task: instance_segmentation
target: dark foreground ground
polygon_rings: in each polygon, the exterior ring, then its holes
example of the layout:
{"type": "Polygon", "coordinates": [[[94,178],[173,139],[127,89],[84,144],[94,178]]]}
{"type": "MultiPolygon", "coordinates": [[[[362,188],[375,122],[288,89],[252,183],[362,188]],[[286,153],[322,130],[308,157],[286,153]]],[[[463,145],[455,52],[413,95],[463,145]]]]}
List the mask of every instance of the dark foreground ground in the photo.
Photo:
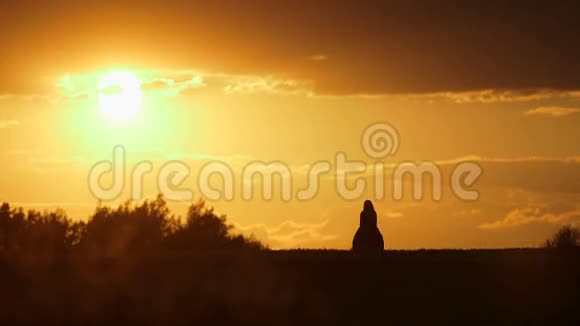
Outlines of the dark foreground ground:
{"type": "Polygon", "coordinates": [[[518,324],[577,325],[580,320],[580,252],[563,252],[535,249],[522,250],[416,251],[386,251],[381,256],[363,257],[340,251],[289,251],[246,254],[167,255],[157,257],[89,260],[77,257],[38,259],[15,257],[0,257],[0,324],[29,323],[51,324],[74,323],[188,324],[211,325],[231,324],[264,325],[320,324],[375,325],[406,324],[518,324]]]}

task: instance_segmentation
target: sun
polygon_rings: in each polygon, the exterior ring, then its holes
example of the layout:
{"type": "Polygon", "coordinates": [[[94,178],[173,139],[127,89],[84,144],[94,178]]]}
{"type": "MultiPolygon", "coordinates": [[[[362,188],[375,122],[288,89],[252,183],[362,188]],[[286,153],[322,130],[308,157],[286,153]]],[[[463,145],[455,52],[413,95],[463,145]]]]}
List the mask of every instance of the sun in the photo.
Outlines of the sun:
{"type": "Polygon", "coordinates": [[[135,74],[128,72],[111,72],[102,77],[99,82],[98,89],[98,99],[101,110],[106,118],[116,121],[127,121],[135,118],[142,108],[142,96],[140,83],[135,74]]]}

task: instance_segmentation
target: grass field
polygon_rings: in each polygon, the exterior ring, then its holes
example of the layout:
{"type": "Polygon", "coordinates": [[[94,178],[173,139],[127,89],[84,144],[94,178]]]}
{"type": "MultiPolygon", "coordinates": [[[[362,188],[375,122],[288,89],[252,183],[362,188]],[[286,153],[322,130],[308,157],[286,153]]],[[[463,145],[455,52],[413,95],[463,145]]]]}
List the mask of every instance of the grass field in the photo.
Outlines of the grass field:
{"type": "Polygon", "coordinates": [[[45,258],[2,257],[0,261],[0,283],[1,287],[0,313],[2,324],[34,322],[53,323],[84,323],[101,324],[106,322],[152,324],[266,324],[270,325],[313,324],[433,324],[448,323],[468,325],[479,324],[576,324],[580,319],[580,251],[562,251],[542,249],[508,249],[504,250],[443,250],[385,251],[381,256],[358,256],[346,251],[300,250],[194,255],[181,254],[92,260],[77,256],[45,258]]]}

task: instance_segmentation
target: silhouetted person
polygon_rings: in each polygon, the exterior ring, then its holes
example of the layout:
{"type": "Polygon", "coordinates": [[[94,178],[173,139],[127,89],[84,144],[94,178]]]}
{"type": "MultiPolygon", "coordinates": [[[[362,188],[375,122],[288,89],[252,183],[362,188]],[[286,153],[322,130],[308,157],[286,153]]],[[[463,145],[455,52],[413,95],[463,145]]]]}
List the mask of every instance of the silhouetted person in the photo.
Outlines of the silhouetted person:
{"type": "Polygon", "coordinates": [[[377,216],[372,203],[369,199],[364,202],[363,210],[360,214],[360,225],[353,238],[353,251],[360,252],[367,252],[372,251],[379,252],[384,249],[384,245],[383,238],[377,226],[377,216]]]}

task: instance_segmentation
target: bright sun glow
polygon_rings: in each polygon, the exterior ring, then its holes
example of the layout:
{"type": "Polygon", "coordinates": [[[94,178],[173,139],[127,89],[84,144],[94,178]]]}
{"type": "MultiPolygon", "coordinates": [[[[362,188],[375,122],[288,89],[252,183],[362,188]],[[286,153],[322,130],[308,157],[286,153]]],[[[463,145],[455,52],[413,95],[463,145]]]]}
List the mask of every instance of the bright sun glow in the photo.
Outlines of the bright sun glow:
{"type": "Polygon", "coordinates": [[[141,110],[142,106],[142,96],[140,83],[135,74],[128,72],[113,72],[104,76],[99,82],[98,89],[98,98],[101,110],[108,119],[119,121],[125,121],[133,119],[141,110]]]}

